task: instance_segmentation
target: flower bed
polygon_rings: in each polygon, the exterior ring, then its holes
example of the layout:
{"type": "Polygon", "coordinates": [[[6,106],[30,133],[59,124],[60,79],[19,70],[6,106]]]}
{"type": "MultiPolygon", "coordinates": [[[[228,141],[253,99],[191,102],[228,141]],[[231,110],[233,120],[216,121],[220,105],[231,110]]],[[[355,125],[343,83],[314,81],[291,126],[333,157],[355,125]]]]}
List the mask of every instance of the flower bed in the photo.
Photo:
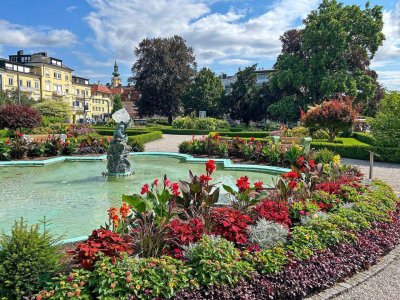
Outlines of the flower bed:
{"type": "Polygon", "coordinates": [[[389,186],[379,180],[365,185],[358,170],[349,166],[341,166],[333,162],[323,165],[308,161],[302,157],[290,173],[283,174],[274,190],[263,189],[263,182],[250,183],[246,175],[237,180],[237,190],[223,186],[230,198],[226,206],[216,206],[220,191],[211,181],[216,166],[212,160],[207,162],[205,173],[199,176],[191,174],[188,182],[171,183],[166,176],[142,187],[140,194],[124,195],[122,208],[110,208],[109,221],[103,228],[94,231],[87,241],[80,244],[72,252],[75,268],[71,273],[61,274],[37,295],[37,299],[69,297],[79,299],[162,299],[166,298],[183,299],[298,299],[327,288],[359,271],[366,269],[400,242],[399,201],[389,186]]]}

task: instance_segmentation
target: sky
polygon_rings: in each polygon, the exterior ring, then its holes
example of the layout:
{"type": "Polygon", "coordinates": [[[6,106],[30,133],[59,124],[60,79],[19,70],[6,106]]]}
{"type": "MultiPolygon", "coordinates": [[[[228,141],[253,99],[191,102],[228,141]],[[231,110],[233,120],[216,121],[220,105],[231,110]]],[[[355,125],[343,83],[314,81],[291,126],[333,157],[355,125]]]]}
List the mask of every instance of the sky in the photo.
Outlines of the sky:
{"type": "MultiPolygon", "coordinates": [[[[114,61],[118,61],[123,85],[131,74],[131,67],[135,60],[134,49],[143,38],[164,37],[176,34],[183,36],[189,45],[193,48],[199,68],[205,66],[210,68],[217,74],[225,73],[231,75],[241,68],[257,63],[259,68],[272,68],[281,50],[280,36],[286,31],[293,28],[301,28],[303,20],[310,11],[317,8],[321,1],[317,0],[42,0],[32,5],[32,0],[0,0],[0,57],[6,58],[21,48],[26,53],[47,51],[50,56],[62,59],[64,64],[74,69],[75,75],[89,78],[92,83],[100,81],[104,84],[111,81],[114,61]]],[[[384,32],[386,40],[373,59],[371,67],[378,72],[380,82],[389,90],[400,90],[400,0],[370,0],[371,5],[382,5],[384,10],[384,32]]],[[[341,0],[346,4],[365,5],[365,1],[357,0],[341,0]]]]}

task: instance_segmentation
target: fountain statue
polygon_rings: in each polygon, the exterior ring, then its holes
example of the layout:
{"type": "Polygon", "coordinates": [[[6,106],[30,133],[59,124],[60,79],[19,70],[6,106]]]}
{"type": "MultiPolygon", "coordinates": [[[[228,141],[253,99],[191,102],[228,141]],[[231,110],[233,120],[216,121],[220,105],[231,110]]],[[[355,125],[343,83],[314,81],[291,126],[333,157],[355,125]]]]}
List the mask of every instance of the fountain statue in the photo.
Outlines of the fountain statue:
{"type": "Polygon", "coordinates": [[[116,123],[116,128],[112,139],[109,145],[107,153],[107,172],[104,174],[107,176],[128,176],[134,173],[131,169],[131,165],[128,160],[128,156],[131,148],[127,145],[128,137],[126,133],[126,129],[130,127],[131,119],[128,113],[124,107],[113,114],[112,117],[116,123]]]}

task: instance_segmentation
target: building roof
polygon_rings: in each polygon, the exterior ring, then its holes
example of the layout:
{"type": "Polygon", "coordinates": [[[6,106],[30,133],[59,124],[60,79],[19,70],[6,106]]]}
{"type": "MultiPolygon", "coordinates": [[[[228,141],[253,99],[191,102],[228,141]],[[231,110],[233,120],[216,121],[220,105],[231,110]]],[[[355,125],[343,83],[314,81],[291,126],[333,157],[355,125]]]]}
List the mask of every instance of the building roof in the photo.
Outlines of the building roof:
{"type": "Polygon", "coordinates": [[[124,90],[122,87],[118,87],[114,88],[110,88],[111,93],[115,95],[115,94],[119,94],[119,95],[123,94],[124,90]]]}
{"type": "Polygon", "coordinates": [[[91,87],[91,91],[92,95],[97,92],[105,93],[108,94],[112,94],[112,93],[108,87],[103,85],[92,85],[91,87]]]}

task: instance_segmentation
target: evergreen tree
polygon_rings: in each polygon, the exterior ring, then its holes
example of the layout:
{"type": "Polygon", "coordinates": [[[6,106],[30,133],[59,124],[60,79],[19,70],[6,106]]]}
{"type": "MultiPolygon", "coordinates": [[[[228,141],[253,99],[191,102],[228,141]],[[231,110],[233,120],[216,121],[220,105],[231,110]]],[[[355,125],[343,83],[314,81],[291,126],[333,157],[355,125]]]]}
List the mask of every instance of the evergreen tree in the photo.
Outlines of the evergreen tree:
{"type": "Polygon", "coordinates": [[[117,94],[114,96],[113,107],[111,114],[113,114],[117,111],[123,108],[124,107],[121,100],[121,96],[118,94],[117,94]]]}

